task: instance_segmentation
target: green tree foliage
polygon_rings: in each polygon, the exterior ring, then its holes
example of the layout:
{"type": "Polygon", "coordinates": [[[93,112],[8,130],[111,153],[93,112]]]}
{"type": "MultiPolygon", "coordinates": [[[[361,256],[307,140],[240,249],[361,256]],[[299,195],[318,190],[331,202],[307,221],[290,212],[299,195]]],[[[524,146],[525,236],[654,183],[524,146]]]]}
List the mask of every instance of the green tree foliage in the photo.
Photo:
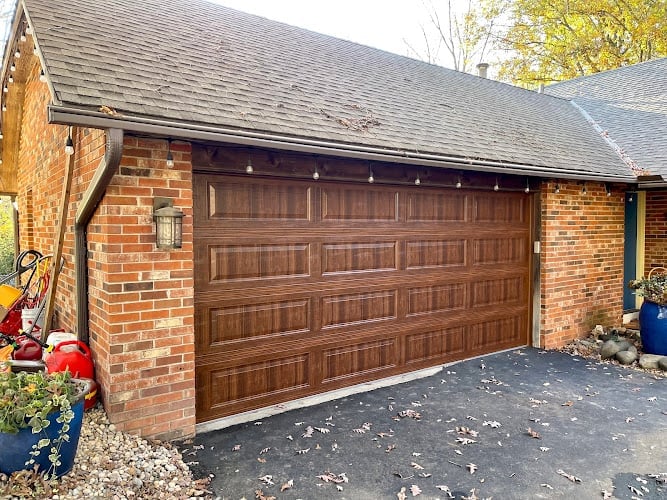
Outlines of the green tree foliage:
{"type": "Polygon", "coordinates": [[[12,272],[14,267],[14,232],[12,216],[13,207],[9,198],[5,197],[0,197],[0,275],[8,274],[12,272]]]}
{"type": "MultiPolygon", "coordinates": [[[[496,21],[496,26],[506,25],[505,29],[496,31],[493,35],[495,48],[506,52],[507,57],[500,61],[499,78],[522,86],[533,87],[541,83],[547,84],[624,66],[667,55],[667,0],[504,0],[502,23],[496,21]]],[[[483,4],[496,3],[496,0],[481,0],[483,4]]]]}

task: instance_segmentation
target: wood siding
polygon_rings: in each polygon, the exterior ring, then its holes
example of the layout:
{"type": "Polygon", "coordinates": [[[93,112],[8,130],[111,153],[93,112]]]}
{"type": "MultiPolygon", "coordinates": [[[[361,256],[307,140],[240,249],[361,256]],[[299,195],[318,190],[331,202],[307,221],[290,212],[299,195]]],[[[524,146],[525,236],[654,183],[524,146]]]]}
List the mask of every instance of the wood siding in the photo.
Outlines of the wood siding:
{"type": "Polygon", "coordinates": [[[204,421],[378,378],[529,343],[531,237],[530,197],[522,193],[437,189],[290,180],[199,173],[194,180],[195,297],[197,420],[204,421]]]}

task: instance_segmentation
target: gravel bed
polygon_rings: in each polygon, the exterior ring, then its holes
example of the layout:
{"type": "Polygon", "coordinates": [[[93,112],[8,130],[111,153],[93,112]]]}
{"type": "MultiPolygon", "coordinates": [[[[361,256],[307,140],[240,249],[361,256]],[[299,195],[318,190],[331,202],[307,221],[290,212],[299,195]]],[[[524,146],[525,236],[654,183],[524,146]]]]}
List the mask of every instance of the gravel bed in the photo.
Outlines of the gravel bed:
{"type": "Polygon", "coordinates": [[[185,464],[179,451],[169,443],[151,441],[116,430],[114,425],[110,424],[104,411],[98,407],[85,412],[77,453],[72,471],[58,480],[46,481],[32,471],[21,471],[8,476],[0,473],[0,497],[5,498],[41,498],[60,499],[103,498],[116,500],[158,498],[168,499],[211,498],[206,488],[207,481],[194,480],[189,467],[185,464]]]}

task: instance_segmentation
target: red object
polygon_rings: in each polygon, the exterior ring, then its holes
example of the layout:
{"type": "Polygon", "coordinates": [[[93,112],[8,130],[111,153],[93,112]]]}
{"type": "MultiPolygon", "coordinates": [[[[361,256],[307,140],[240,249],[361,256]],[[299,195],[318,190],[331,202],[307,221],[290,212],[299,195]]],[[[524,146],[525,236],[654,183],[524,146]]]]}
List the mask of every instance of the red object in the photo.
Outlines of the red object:
{"type": "Polygon", "coordinates": [[[90,391],[86,395],[84,399],[84,410],[87,410],[95,406],[97,402],[98,396],[99,387],[96,381],[92,379],[86,379],[90,384],[90,391]]]}
{"type": "Polygon", "coordinates": [[[22,317],[21,310],[13,306],[9,311],[4,319],[0,324],[0,330],[3,334],[14,336],[18,335],[19,331],[22,327],[22,317]]]}
{"type": "Polygon", "coordinates": [[[90,351],[88,347],[85,343],[78,340],[70,340],[58,343],[54,350],[46,356],[45,362],[48,373],[60,372],[68,370],[74,378],[83,378],[94,379],[94,367],[90,351]],[[68,350],[63,350],[63,348],[72,345],[76,345],[78,349],[70,351],[68,350]]]}
{"type": "Polygon", "coordinates": [[[12,355],[13,359],[18,360],[41,360],[42,356],[42,348],[38,342],[24,336],[21,336],[16,339],[18,346],[12,355]]]}

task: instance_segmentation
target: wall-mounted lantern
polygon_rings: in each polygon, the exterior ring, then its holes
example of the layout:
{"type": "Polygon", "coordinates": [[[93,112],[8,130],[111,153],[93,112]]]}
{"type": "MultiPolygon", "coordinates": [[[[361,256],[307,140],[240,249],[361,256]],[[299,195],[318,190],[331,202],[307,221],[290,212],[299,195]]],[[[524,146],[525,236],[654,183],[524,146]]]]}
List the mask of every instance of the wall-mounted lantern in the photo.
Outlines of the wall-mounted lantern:
{"type": "Polygon", "coordinates": [[[154,211],[153,216],[156,226],[156,247],[160,249],[174,249],[182,247],[182,226],[184,214],[181,210],[173,207],[173,200],[162,198],[156,198],[154,201],[154,211]]]}

